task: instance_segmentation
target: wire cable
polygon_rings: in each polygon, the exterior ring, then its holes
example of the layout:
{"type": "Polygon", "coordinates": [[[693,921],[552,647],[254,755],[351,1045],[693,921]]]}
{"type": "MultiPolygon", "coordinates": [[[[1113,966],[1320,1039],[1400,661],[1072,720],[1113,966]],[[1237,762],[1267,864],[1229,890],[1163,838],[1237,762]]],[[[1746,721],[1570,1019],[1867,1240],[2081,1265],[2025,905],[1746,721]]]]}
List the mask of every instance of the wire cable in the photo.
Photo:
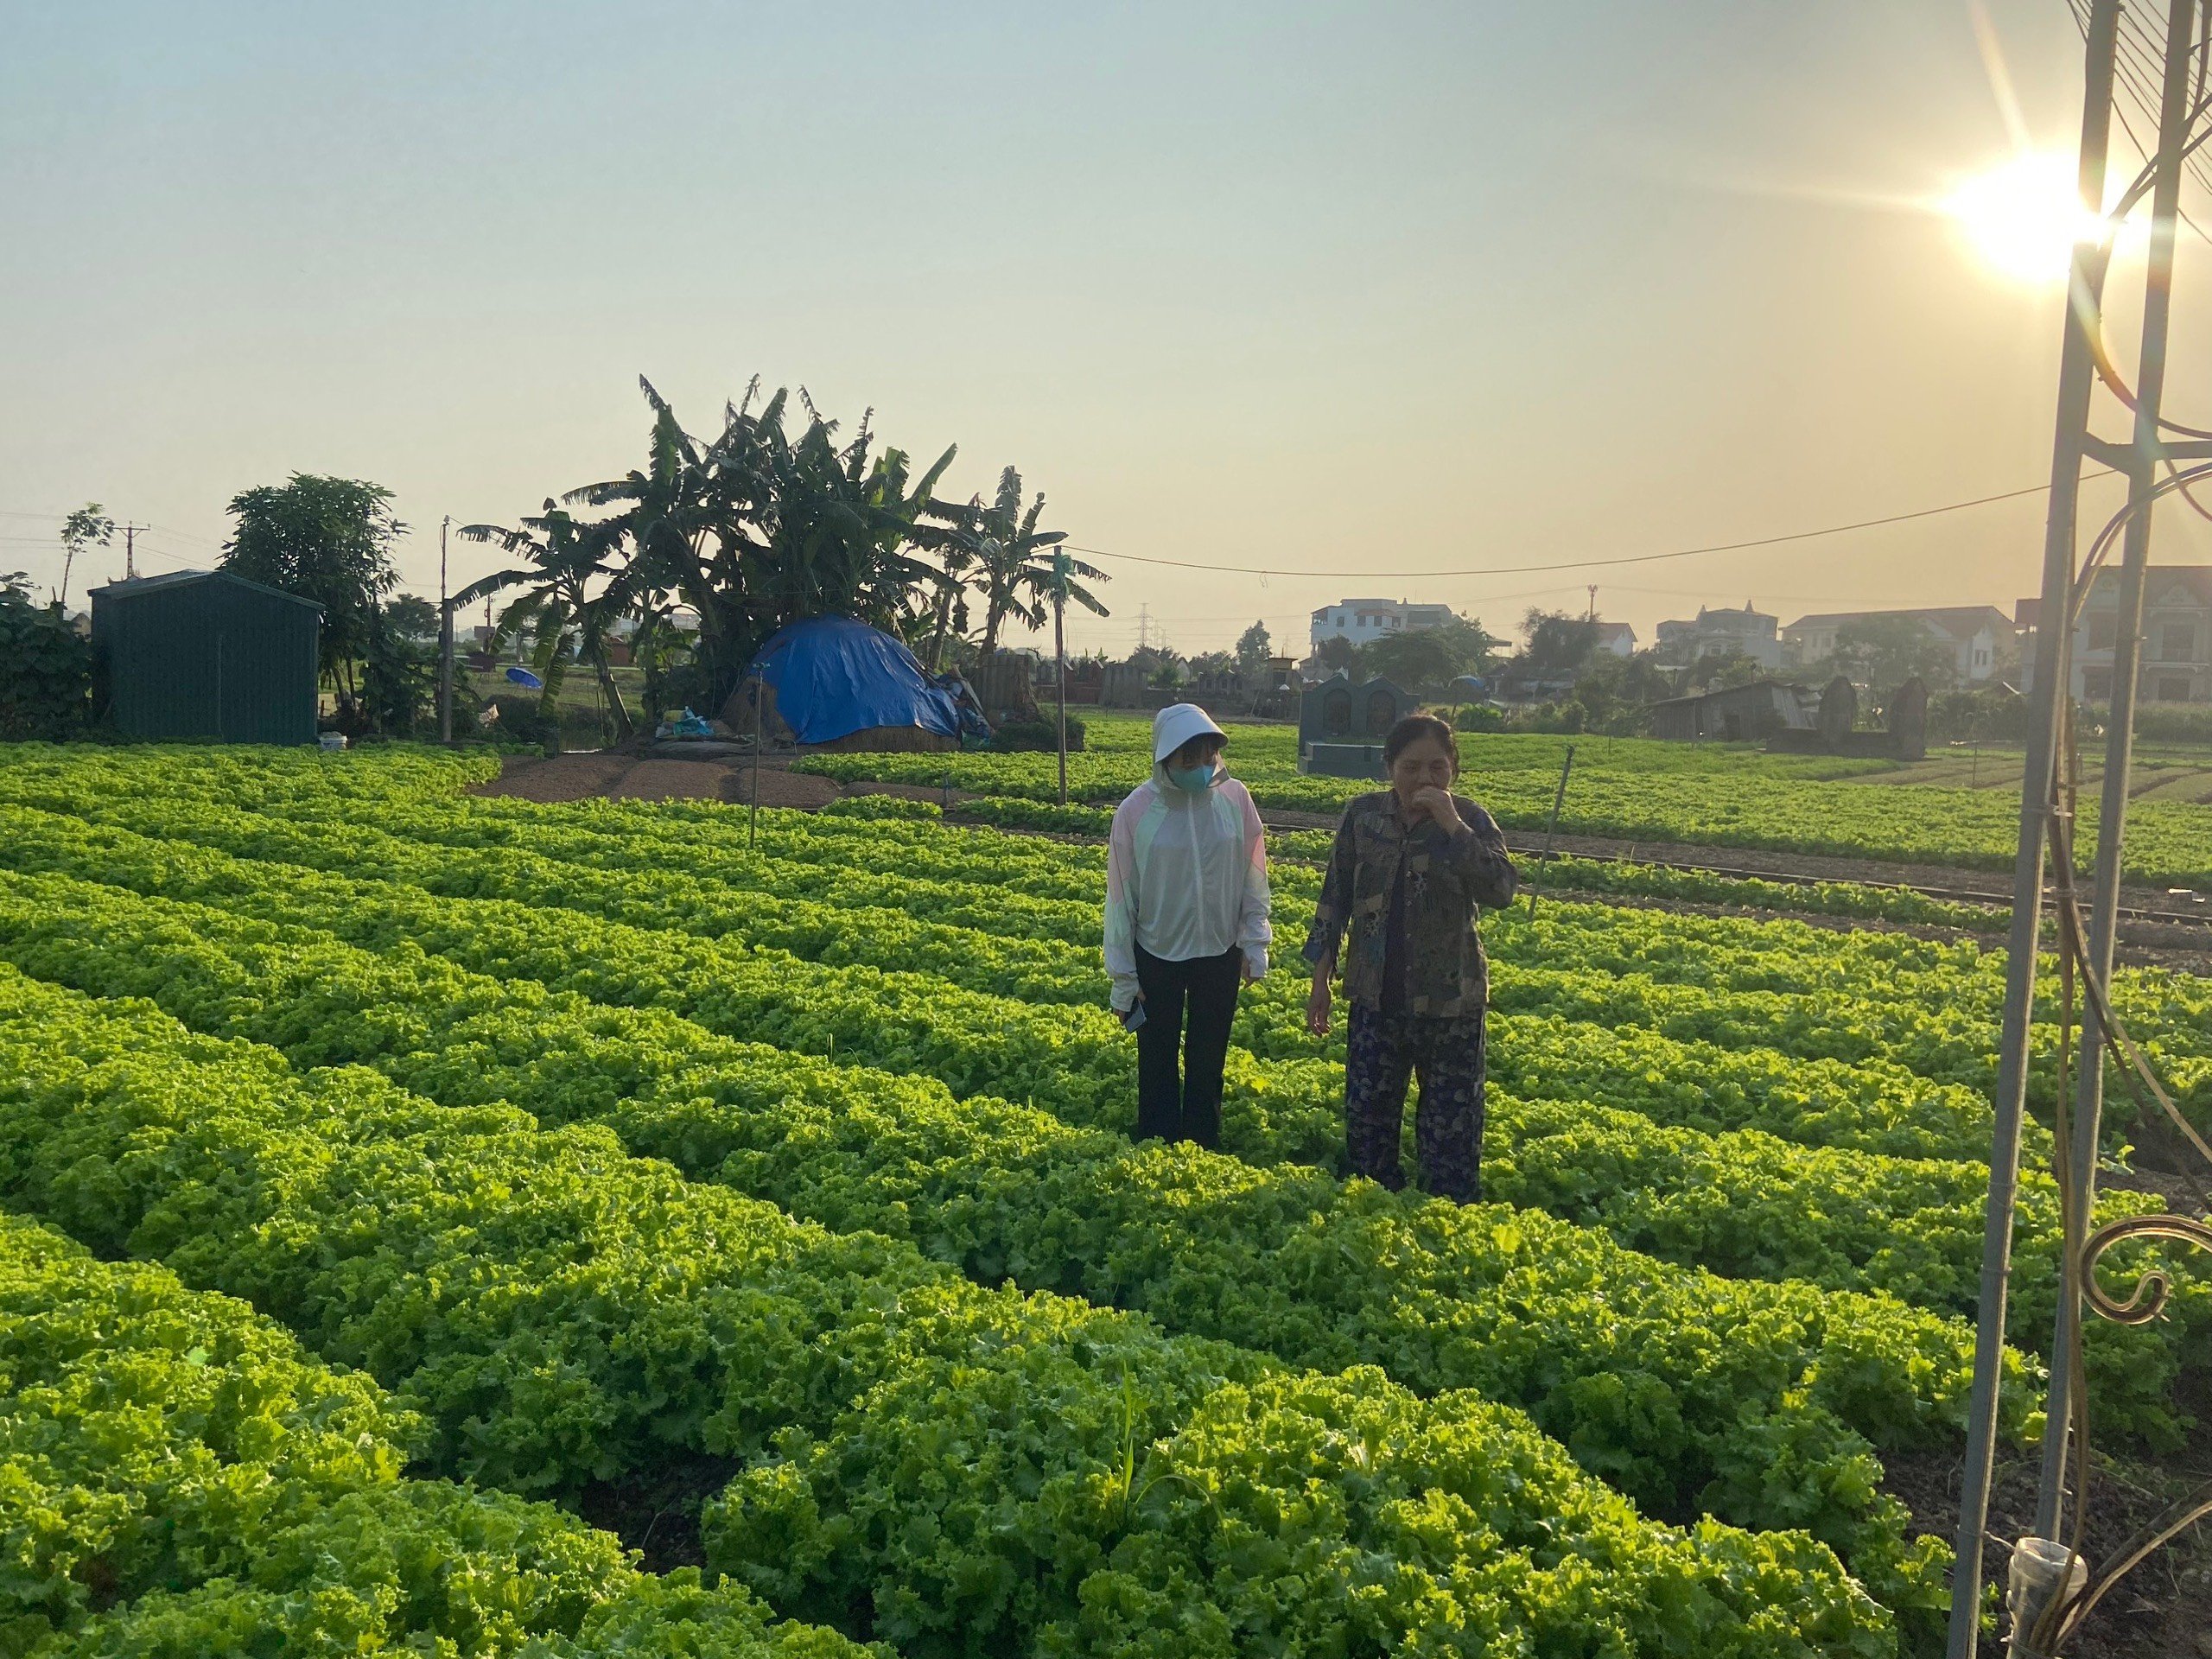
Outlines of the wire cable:
{"type": "MultiPolygon", "coordinates": [[[[1904,523],[2047,493],[2051,486],[2042,484],[1904,512],[1779,535],[1638,555],[1476,569],[1402,571],[1354,570],[1320,570],[1236,565],[1167,559],[1070,545],[1070,551],[1147,565],[1229,574],[1344,579],[1400,580],[1468,577],[1614,568],[1790,543],[1904,523]]],[[[2085,480],[2122,475],[2116,469],[2101,468],[2084,474],[2085,480]]]]}

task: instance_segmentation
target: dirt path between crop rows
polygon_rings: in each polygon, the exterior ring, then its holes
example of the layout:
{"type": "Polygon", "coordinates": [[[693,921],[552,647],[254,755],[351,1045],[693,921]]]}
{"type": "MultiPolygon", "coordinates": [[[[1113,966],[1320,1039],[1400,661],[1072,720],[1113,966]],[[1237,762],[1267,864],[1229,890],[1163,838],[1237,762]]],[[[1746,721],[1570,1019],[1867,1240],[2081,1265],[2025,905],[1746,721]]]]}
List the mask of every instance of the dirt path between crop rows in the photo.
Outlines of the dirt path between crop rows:
{"type": "MultiPolygon", "coordinates": [[[[702,799],[743,804],[749,801],[750,767],[722,760],[640,757],[617,751],[569,753],[549,758],[524,755],[505,757],[500,778],[470,792],[554,803],[594,798],[646,800],[702,799]]],[[[808,809],[822,806],[842,792],[834,780],[788,771],[788,762],[768,759],[759,769],[759,801],[762,806],[808,809]]]]}

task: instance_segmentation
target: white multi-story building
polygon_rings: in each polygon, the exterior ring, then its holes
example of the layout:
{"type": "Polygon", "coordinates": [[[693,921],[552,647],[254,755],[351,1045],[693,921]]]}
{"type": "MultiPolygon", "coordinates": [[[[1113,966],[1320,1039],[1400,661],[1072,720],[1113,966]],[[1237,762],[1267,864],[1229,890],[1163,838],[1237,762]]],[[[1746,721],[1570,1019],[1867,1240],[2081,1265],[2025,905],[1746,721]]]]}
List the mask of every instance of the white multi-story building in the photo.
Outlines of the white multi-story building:
{"type": "Polygon", "coordinates": [[[1443,626],[1452,615],[1450,607],[1441,604],[1421,604],[1383,599],[1348,599],[1312,612],[1310,644],[1315,650],[1330,639],[1344,638],[1357,645],[1365,645],[1394,633],[1414,632],[1443,626]]]}
{"type": "Polygon", "coordinates": [[[1599,651],[1623,658],[1634,656],[1637,647],[1637,636],[1632,626],[1624,622],[1599,620],[1596,647],[1599,651]]]}
{"type": "Polygon", "coordinates": [[[1783,665],[1783,655],[1776,617],[1758,612],[1748,602],[1742,609],[1700,607],[1695,620],[1666,620],[1657,624],[1657,647],[1663,660],[1679,665],[1691,664],[1702,658],[1738,652],[1753,659],[1760,667],[1772,671],[1783,665]]]}
{"type": "Polygon", "coordinates": [[[2011,642],[2016,627],[1997,607],[1978,606],[1809,614],[1783,628],[1781,638],[1793,664],[1807,667],[1819,665],[1834,654],[1840,635],[1857,624],[1905,620],[1919,624],[1933,639],[1952,651],[1955,677],[1961,684],[1979,684],[1996,676],[2002,647],[2011,642]]]}
{"type": "MultiPolygon", "coordinates": [[[[2145,702],[2173,703],[2212,702],[2212,566],[2151,566],[2146,572],[2144,623],[2139,661],[2138,696],[2145,702]]],[[[2087,702],[2103,702],[2111,697],[2119,608],[2118,573],[2107,567],[2101,571],[2076,620],[2071,649],[2070,694],[2087,702]]],[[[2015,614],[2021,629],[2023,683],[2032,686],[2040,629],[2040,600],[2020,600],[2015,614]]]]}

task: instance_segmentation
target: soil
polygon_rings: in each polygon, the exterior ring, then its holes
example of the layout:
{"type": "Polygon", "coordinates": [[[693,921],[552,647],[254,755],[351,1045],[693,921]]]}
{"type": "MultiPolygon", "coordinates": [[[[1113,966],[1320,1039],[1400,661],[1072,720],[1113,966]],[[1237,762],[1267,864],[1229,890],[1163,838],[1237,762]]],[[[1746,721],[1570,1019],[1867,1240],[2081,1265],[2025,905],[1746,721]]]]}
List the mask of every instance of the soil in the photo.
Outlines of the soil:
{"type": "Polygon", "coordinates": [[[657,1468],[588,1485],[578,1498],[577,1513],[588,1523],[616,1535],[626,1546],[641,1551],[646,1570],[659,1574],[677,1567],[705,1566],[700,1525],[702,1505],[734,1479],[741,1466],[734,1460],[702,1454],[691,1454],[657,1468]]]}
{"type": "MultiPolygon", "coordinates": [[[[2063,1650],[2068,1659],[2212,1659],[2212,1521],[2183,1533],[2142,1562],[2102,1599],[2063,1650]]],[[[2159,1467],[2099,1457],[2090,1491],[2089,1522],[2082,1546],[2093,1572],[2177,1497],[2212,1480],[2212,1465],[2202,1448],[2159,1467]]],[[[1916,1455],[1885,1454],[1884,1490],[1906,1504],[1914,1534],[1933,1534],[1948,1541],[1955,1535],[1964,1462],[1961,1452],[1932,1452],[1916,1455]]],[[[2005,1586],[2013,1541],[2031,1529],[2040,1465],[2037,1453],[1999,1452],[1987,1523],[1991,1541],[1985,1558],[1985,1582],[2005,1586]]],[[[2002,1659],[2004,1643],[1985,1634],[1978,1659],[2002,1659]]]]}
{"type": "MultiPolygon", "coordinates": [[[[750,799],[752,769],[748,764],[730,760],[640,757],[620,750],[564,753],[556,757],[512,756],[505,758],[500,777],[473,792],[553,803],[593,798],[656,800],[700,799],[743,804],[750,799]]],[[[759,770],[759,801],[764,807],[818,808],[840,792],[834,780],[790,772],[787,760],[765,759],[759,770]]]]}

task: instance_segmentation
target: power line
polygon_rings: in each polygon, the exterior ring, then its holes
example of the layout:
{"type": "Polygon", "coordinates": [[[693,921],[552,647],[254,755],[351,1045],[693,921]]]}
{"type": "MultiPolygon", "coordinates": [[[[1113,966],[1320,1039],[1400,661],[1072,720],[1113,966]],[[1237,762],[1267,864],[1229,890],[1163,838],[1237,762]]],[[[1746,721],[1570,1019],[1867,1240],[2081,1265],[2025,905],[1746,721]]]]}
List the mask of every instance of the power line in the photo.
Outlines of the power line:
{"type": "MultiPolygon", "coordinates": [[[[1710,544],[1649,554],[1478,569],[1407,571],[1329,571],[1208,563],[1117,553],[1093,548],[1069,546],[1071,552],[1162,567],[1250,575],[1306,576],[1334,580],[1401,580],[1478,577],[1499,575],[1542,573],[1636,565],[1703,555],[1779,545],[1907,522],[2046,493],[2052,487],[2046,483],[1928,508],[1815,529],[1731,543],[1710,544]]],[[[2110,469],[2099,469],[2084,475],[2092,478],[2120,475],[2110,469]]]]}

